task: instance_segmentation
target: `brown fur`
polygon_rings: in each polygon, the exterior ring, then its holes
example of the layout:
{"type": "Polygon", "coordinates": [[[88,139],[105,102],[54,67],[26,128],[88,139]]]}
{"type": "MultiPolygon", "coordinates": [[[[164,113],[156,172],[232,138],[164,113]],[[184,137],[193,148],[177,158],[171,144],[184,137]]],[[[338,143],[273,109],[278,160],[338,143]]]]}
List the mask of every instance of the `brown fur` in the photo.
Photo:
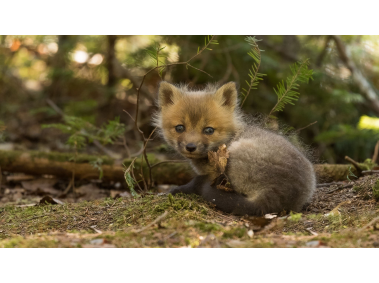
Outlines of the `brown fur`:
{"type": "Polygon", "coordinates": [[[291,210],[300,210],[303,204],[309,200],[315,188],[315,176],[312,165],[300,150],[281,135],[267,130],[256,124],[244,121],[238,103],[238,96],[235,83],[231,82],[220,87],[210,85],[202,91],[190,91],[185,87],[176,87],[166,82],[162,82],[159,89],[158,102],[160,109],[155,118],[155,122],[167,142],[185,157],[189,159],[196,172],[201,176],[206,176],[197,179],[185,186],[177,188],[172,192],[198,193],[206,199],[215,203],[220,209],[237,214],[258,214],[270,212],[279,212],[284,209],[291,210]],[[226,170],[227,175],[236,193],[227,193],[221,192],[210,185],[211,181],[216,177],[213,169],[209,164],[207,157],[208,150],[216,151],[221,144],[226,144],[230,151],[230,156],[226,170]],[[214,128],[214,134],[207,135],[203,132],[206,127],[214,128]],[[185,131],[178,133],[175,128],[178,124],[185,126],[185,131]],[[197,147],[192,153],[185,148],[189,144],[193,144],[197,147]]]}

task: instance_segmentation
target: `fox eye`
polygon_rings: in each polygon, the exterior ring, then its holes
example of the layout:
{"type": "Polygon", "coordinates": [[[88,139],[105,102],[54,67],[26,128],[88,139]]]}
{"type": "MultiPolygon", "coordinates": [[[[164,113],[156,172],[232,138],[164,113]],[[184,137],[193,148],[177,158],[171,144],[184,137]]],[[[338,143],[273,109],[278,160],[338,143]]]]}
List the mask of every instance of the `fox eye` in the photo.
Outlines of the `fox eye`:
{"type": "Polygon", "coordinates": [[[214,132],[214,128],[210,127],[206,127],[205,129],[204,127],[203,133],[207,135],[212,135],[214,132]]]}
{"type": "Polygon", "coordinates": [[[184,132],[185,128],[184,125],[177,125],[175,128],[176,132],[180,133],[184,132]]]}

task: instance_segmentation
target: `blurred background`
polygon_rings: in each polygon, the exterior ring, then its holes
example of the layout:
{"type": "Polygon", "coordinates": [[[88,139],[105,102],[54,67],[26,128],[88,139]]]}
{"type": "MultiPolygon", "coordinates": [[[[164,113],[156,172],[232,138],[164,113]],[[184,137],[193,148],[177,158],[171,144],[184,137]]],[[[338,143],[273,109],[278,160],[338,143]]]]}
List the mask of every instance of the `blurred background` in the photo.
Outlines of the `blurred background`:
{"type": "MultiPolygon", "coordinates": [[[[158,45],[165,48],[160,52],[162,64],[188,61],[204,43],[204,35],[168,36],[85,36],[50,35],[46,36],[23,36],[1,35],[0,40],[0,122],[6,127],[1,137],[0,150],[10,150],[71,151],[66,142],[68,135],[58,129],[41,127],[45,124],[62,122],[62,113],[83,119],[99,127],[108,121],[120,116],[120,122],[126,125],[125,141],[130,152],[139,152],[142,142],[130,118],[123,110],[127,110],[131,115],[135,114],[137,90],[144,74],[156,64],[145,50],[158,45]]],[[[314,148],[320,161],[331,163],[344,163],[345,154],[360,162],[372,156],[375,145],[379,138],[379,84],[379,36],[317,36],[273,36],[255,36],[261,40],[258,45],[263,51],[260,73],[268,74],[259,85],[257,90],[253,90],[243,106],[244,111],[253,114],[261,113],[268,114],[278,100],[272,88],[290,74],[289,66],[299,60],[310,58],[310,68],[314,70],[313,81],[300,87],[300,100],[293,105],[288,105],[283,112],[275,113],[280,120],[295,129],[300,129],[316,121],[313,125],[301,130],[300,135],[304,142],[314,148]]],[[[253,59],[246,54],[251,49],[242,36],[215,36],[220,44],[211,46],[212,50],[206,50],[192,61],[191,65],[208,73],[212,78],[205,73],[182,65],[166,68],[161,75],[155,71],[147,75],[141,90],[139,119],[141,129],[146,133],[152,132],[151,117],[156,109],[155,103],[158,83],[163,79],[173,83],[186,83],[193,87],[201,87],[210,82],[224,83],[234,81],[244,88],[253,59]]],[[[148,146],[148,151],[165,151],[164,142],[157,137],[148,146]]],[[[110,150],[126,156],[124,142],[120,140],[109,146],[110,150]]],[[[104,149],[91,145],[86,150],[91,153],[103,153],[104,149]]]]}

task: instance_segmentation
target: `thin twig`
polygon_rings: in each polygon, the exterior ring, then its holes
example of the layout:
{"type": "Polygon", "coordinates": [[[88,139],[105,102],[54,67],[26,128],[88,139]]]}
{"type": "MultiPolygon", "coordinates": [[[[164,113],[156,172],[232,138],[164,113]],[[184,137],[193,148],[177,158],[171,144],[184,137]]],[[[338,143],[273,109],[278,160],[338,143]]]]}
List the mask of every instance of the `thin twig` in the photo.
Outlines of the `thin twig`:
{"type": "Polygon", "coordinates": [[[154,225],[161,222],[163,220],[167,217],[168,213],[168,211],[165,211],[163,214],[158,217],[152,222],[146,226],[140,229],[134,231],[135,233],[139,233],[144,231],[154,225]]]}
{"type": "Polygon", "coordinates": [[[327,192],[326,193],[326,194],[330,194],[336,191],[344,189],[353,187],[353,184],[348,184],[346,185],[341,187],[337,187],[336,189],[331,190],[327,192]]]}
{"type": "Polygon", "coordinates": [[[131,118],[134,123],[135,121],[135,120],[129,112],[124,109],[123,111],[131,118]]]}
{"type": "Polygon", "coordinates": [[[131,156],[130,150],[128,146],[127,145],[126,140],[124,135],[123,138],[123,144],[126,152],[127,158],[130,158],[131,156]]]}
{"type": "Polygon", "coordinates": [[[317,121],[313,122],[304,127],[297,129],[296,132],[298,133],[302,130],[311,126],[317,123],[317,121]]]}
{"type": "Polygon", "coordinates": [[[342,182],[330,182],[332,183],[327,183],[317,184],[316,186],[317,188],[328,187],[332,185],[336,185],[345,184],[342,182]]]}
{"type": "Polygon", "coordinates": [[[93,144],[104,153],[110,157],[114,159],[118,160],[122,158],[122,155],[114,152],[110,150],[105,147],[97,140],[93,140],[93,144]]]}
{"type": "Polygon", "coordinates": [[[358,175],[361,175],[362,174],[362,170],[357,162],[348,156],[345,156],[345,160],[349,161],[356,169],[358,173],[358,175]]]}
{"type": "Polygon", "coordinates": [[[143,143],[141,149],[137,152],[130,155],[130,157],[136,157],[142,154],[144,149],[144,146],[143,143]]]}
{"type": "Polygon", "coordinates": [[[379,221],[379,217],[377,217],[375,218],[366,225],[357,231],[361,232],[363,231],[372,225],[379,221]]]}
{"type": "Polygon", "coordinates": [[[206,74],[212,78],[214,77],[210,75],[210,74],[203,70],[195,67],[191,65],[188,63],[187,62],[187,66],[191,67],[192,68],[197,70],[206,74]]]}
{"type": "Polygon", "coordinates": [[[64,112],[50,99],[46,99],[47,104],[49,104],[49,106],[55,110],[59,115],[64,116],[65,116],[64,112]]]}

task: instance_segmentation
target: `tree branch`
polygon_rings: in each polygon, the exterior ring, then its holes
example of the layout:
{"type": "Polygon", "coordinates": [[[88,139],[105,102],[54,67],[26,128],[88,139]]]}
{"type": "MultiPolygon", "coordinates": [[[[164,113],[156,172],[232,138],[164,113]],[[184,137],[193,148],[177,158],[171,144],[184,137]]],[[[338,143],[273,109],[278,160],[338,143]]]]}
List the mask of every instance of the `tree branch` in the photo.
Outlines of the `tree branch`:
{"type": "Polygon", "coordinates": [[[379,100],[378,96],[377,91],[363,75],[361,71],[357,67],[351,58],[350,50],[346,48],[340,37],[336,35],[329,36],[333,39],[336,44],[337,49],[339,54],[342,61],[351,72],[353,80],[359,88],[362,95],[366,100],[368,100],[371,107],[378,115],[379,113],[379,100]]]}

